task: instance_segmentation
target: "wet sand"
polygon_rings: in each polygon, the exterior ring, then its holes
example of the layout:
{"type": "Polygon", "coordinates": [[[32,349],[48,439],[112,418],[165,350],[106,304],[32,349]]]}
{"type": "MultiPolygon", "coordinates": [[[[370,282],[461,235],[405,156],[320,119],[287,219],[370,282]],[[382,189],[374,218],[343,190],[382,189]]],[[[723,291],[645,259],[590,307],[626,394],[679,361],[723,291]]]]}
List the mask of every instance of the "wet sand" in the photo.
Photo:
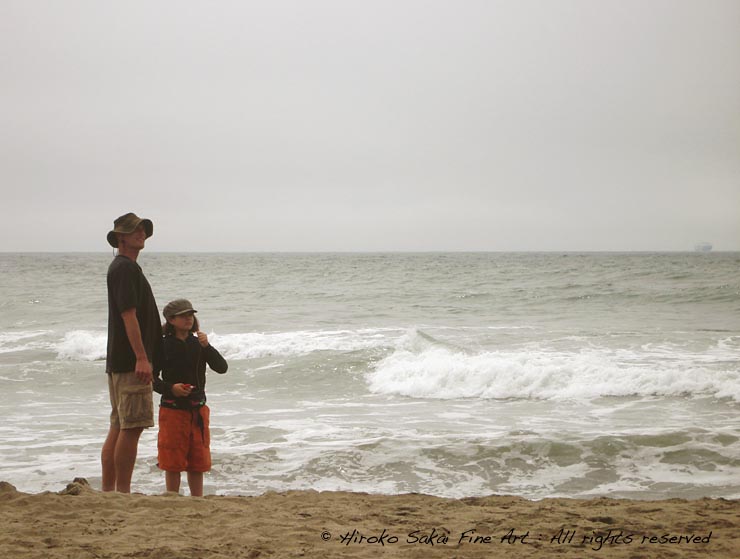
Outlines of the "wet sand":
{"type": "Polygon", "coordinates": [[[705,557],[715,559],[740,557],[740,501],[718,499],[647,501],[602,498],[593,500],[555,499],[532,501],[506,495],[452,500],[417,494],[397,495],[374,495],[362,493],[295,491],[250,497],[211,496],[196,498],[174,495],[111,494],[95,491],[83,480],[77,480],[57,493],[25,494],[5,482],[0,483],[0,556],[16,559],[31,558],[219,558],[226,559],[268,557],[368,558],[373,557],[434,558],[546,557],[661,558],[705,557]]]}

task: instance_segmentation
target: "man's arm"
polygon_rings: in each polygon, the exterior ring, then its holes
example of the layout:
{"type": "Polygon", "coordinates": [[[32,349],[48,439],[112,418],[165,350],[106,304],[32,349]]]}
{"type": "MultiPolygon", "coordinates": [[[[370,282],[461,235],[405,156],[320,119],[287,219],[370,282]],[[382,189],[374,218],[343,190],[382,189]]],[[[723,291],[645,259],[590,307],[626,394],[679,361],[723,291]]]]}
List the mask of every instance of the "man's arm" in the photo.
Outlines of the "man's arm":
{"type": "Polygon", "coordinates": [[[128,339],[132,349],[136,357],[135,373],[141,382],[146,384],[152,382],[152,364],[150,363],[143,344],[140,327],[138,321],[135,308],[130,308],[121,313],[128,339]]]}

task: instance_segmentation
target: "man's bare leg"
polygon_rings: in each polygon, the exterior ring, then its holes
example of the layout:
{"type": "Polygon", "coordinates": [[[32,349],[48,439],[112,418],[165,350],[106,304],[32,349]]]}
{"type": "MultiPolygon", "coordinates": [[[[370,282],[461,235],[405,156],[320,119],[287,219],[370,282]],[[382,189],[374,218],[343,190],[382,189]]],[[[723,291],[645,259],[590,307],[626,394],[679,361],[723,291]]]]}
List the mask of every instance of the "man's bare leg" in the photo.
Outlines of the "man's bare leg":
{"type": "Polygon", "coordinates": [[[181,473],[177,472],[165,471],[166,490],[169,492],[174,492],[179,493],[181,478],[181,473]]]}
{"type": "Polygon", "coordinates": [[[187,472],[188,483],[191,495],[192,496],[203,496],[203,472],[187,472]]]}
{"type": "Polygon", "coordinates": [[[115,452],[116,490],[122,493],[130,493],[131,480],[137,455],[138,443],[141,434],[144,428],[121,429],[116,443],[115,452]]]}
{"type": "Polygon", "coordinates": [[[111,426],[101,452],[102,478],[102,491],[107,492],[114,491],[116,487],[115,448],[120,431],[118,428],[111,426]]]}

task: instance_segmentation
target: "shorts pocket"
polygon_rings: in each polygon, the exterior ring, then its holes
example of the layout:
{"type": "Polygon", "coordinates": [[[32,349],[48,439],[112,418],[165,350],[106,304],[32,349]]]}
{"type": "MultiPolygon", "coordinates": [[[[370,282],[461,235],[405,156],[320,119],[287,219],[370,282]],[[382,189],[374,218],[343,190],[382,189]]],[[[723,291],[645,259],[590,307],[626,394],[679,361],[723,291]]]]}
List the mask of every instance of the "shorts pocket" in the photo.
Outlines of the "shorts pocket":
{"type": "Polygon", "coordinates": [[[124,387],[121,392],[121,398],[119,414],[121,420],[122,426],[140,424],[148,422],[153,423],[153,405],[152,388],[150,384],[145,384],[141,385],[132,385],[124,387]]]}

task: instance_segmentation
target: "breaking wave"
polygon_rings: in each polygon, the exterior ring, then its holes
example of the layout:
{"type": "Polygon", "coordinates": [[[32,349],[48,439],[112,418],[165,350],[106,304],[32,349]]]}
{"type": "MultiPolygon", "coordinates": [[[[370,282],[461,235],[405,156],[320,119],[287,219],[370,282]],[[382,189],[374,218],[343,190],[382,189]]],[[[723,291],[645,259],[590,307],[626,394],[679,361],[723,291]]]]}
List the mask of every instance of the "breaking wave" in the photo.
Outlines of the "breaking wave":
{"type": "Polygon", "coordinates": [[[438,399],[468,398],[501,399],[588,399],[617,396],[709,396],[740,401],[740,372],[728,362],[725,368],[708,367],[707,356],[675,355],[668,361],[660,350],[654,353],[596,348],[568,351],[559,351],[535,347],[528,347],[516,350],[488,351],[473,353],[441,344],[423,332],[415,330],[403,337],[392,354],[377,363],[367,377],[369,390],[374,393],[438,399]]]}

